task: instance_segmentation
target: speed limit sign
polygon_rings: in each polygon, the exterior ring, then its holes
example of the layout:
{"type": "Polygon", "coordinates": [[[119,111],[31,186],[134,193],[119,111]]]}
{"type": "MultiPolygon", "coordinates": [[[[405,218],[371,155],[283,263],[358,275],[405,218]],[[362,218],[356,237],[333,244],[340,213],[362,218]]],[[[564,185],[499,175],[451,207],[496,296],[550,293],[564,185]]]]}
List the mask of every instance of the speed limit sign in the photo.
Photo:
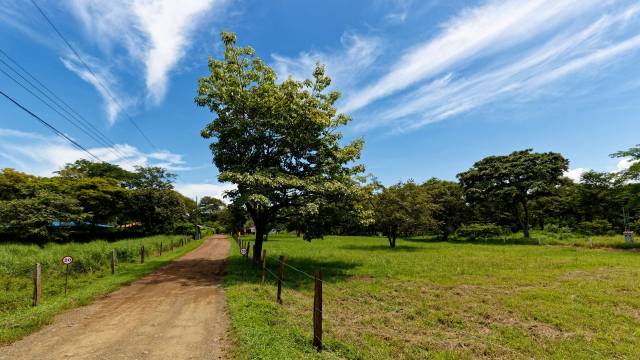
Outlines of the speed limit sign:
{"type": "Polygon", "coordinates": [[[62,259],[62,263],[66,265],[68,265],[72,263],[73,262],[73,258],[70,256],[64,256],[62,259]]]}
{"type": "Polygon", "coordinates": [[[243,255],[243,256],[247,254],[247,249],[245,248],[241,248],[240,251],[241,255],[243,255]]]}

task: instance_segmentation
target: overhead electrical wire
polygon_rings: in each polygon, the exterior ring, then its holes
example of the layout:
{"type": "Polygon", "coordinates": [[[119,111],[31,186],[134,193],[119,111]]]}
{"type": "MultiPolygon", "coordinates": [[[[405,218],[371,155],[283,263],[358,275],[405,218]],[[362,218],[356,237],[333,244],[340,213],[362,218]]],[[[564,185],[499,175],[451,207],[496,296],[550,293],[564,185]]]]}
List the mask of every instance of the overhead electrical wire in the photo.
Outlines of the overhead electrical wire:
{"type": "Polygon", "coordinates": [[[0,58],[0,62],[16,74],[49,100],[53,103],[61,110],[79,122],[83,128],[100,139],[96,139],[90,135],[89,136],[103,146],[110,148],[119,157],[127,156],[119,150],[114,142],[71,106],[53,91],[6,52],[0,48],[0,54],[13,64],[13,65],[7,63],[0,58]],[[34,84],[17,70],[13,66],[16,67],[37,84],[34,84]]]}
{"type": "Polygon", "coordinates": [[[140,134],[155,151],[157,147],[134,121],[127,111],[120,103],[107,87],[103,83],[79,53],[58,29],[35,0],[31,0],[32,4],[36,7],[39,12],[60,38],[93,77],[99,86],[104,90],[107,95],[125,114],[130,123],[133,125],[140,134]]]}
{"type": "Polygon", "coordinates": [[[100,158],[95,155],[83,146],[43,119],[24,106],[16,100],[10,96],[5,93],[4,91],[0,90],[0,94],[24,111],[37,120],[42,124],[47,127],[55,133],[69,142],[74,146],[80,150],[83,151],[93,158],[100,162],[104,162],[100,158]]]}
{"type": "MultiPolygon", "coordinates": [[[[106,147],[108,149],[118,158],[122,156],[113,146],[108,144],[97,135],[86,129],[79,123],[77,119],[75,120],[64,114],[57,109],[27,86],[1,68],[0,67],[0,72],[6,76],[22,88],[40,101],[52,110],[86,135],[101,145],[106,147]]],[[[46,94],[36,87],[33,87],[53,103],[59,106],[46,94]]],[[[18,73],[16,74],[32,86],[34,85],[32,84],[18,73]]],[[[0,63],[7,65],[5,62],[0,59],[0,63]]],[[[10,67],[9,68],[15,72],[15,70],[10,67]]]]}

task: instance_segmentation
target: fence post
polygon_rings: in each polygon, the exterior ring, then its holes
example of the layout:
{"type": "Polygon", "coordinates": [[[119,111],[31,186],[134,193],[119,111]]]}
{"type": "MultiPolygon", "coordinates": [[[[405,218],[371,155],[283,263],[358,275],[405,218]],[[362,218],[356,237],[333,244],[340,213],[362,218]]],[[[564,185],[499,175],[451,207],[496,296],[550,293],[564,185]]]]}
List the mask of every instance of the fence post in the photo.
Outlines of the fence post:
{"type": "Polygon", "coordinates": [[[163,244],[164,243],[160,242],[159,252],[159,256],[162,256],[163,250],[163,244]]]}
{"type": "Polygon", "coordinates": [[[33,306],[37,306],[39,304],[41,297],[41,265],[40,263],[36,263],[36,265],[34,275],[34,285],[33,302],[33,306]]]}
{"type": "Polygon", "coordinates": [[[114,249],[112,250],[111,259],[111,273],[112,275],[115,274],[115,270],[116,254],[116,250],[114,249]]]}
{"type": "Polygon", "coordinates": [[[314,334],[313,345],[319,353],[322,349],[322,286],[322,275],[319,271],[315,273],[315,284],[314,299],[313,320],[314,334]]]}
{"type": "Polygon", "coordinates": [[[266,275],[266,249],[263,249],[262,258],[262,284],[264,284],[266,275]]]}
{"type": "Polygon", "coordinates": [[[141,264],[144,264],[145,251],[144,246],[143,244],[141,247],[140,253],[141,259],[141,264]]]}
{"type": "Polygon", "coordinates": [[[277,291],[277,302],[282,305],[282,300],[281,296],[282,292],[282,284],[284,275],[284,271],[285,257],[280,255],[279,260],[279,264],[278,279],[277,286],[278,284],[277,291]]]}
{"type": "Polygon", "coordinates": [[[247,245],[247,250],[245,255],[246,261],[249,261],[250,257],[250,255],[249,255],[251,247],[249,243],[247,245]]]}

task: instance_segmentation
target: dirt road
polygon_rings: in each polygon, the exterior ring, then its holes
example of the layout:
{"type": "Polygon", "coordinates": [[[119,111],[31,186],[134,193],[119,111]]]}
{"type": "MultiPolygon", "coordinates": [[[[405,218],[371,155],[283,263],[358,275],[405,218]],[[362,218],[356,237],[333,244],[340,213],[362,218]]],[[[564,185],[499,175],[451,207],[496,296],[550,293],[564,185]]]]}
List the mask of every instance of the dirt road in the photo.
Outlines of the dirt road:
{"type": "Polygon", "coordinates": [[[151,359],[221,359],[226,342],[227,317],[225,313],[225,296],[221,285],[224,262],[230,250],[230,243],[222,236],[216,236],[205,241],[200,247],[168,266],[87,306],[71,310],[58,316],[53,324],[9,346],[0,348],[0,359],[151,359]]]}

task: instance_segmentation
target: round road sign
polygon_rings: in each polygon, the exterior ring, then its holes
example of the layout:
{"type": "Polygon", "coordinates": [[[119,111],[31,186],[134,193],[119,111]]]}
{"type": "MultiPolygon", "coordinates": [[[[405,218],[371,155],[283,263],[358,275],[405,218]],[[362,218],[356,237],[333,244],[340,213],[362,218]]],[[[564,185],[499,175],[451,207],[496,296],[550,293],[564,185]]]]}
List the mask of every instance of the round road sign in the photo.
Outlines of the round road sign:
{"type": "Polygon", "coordinates": [[[240,251],[241,255],[246,255],[247,253],[247,249],[245,248],[241,248],[240,251]]]}
{"type": "Polygon", "coordinates": [[[62,259],[62,263],[68,265],[72,263],[73,262],[73,258],[70,256],[64,256],[62,259]]]}

